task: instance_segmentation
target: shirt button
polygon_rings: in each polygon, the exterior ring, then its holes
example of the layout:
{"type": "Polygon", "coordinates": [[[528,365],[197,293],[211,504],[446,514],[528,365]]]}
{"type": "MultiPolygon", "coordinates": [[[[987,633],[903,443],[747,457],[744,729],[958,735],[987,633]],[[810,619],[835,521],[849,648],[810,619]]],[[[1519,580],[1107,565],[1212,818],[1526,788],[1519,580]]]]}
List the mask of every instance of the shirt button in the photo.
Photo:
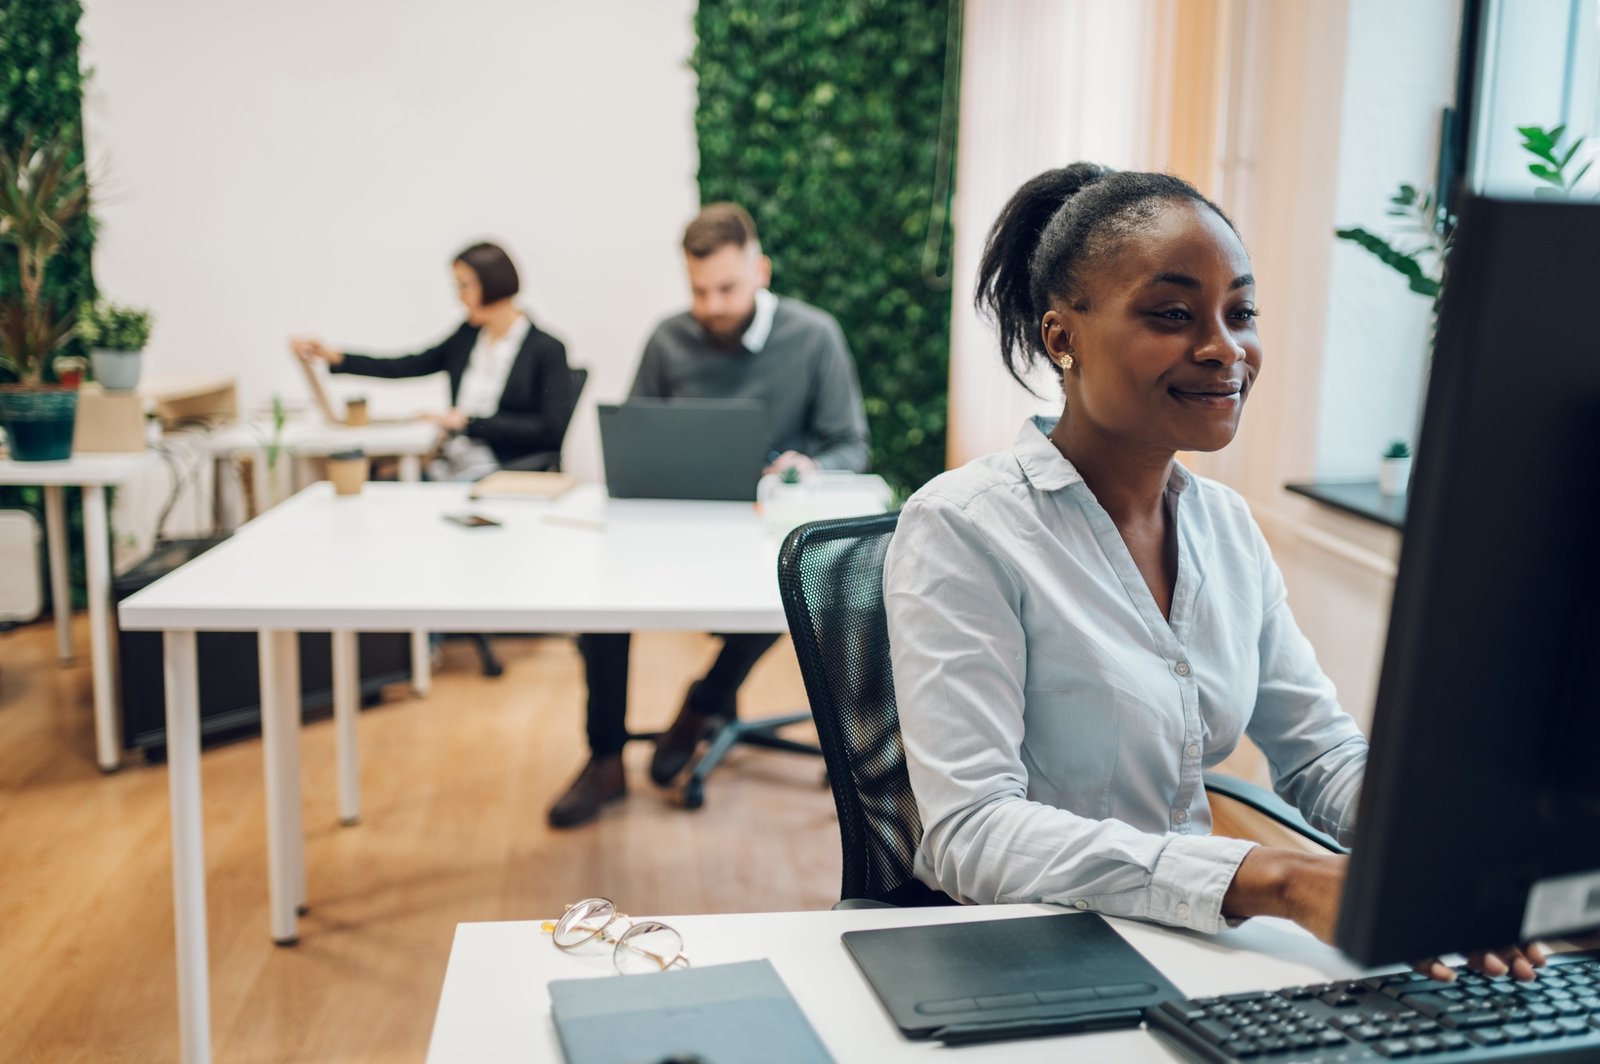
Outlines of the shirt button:
{"type": "Polygon", "coordinates": [[[1089,907],[1087,901],[1080,899],[1072,903],[1075,908],[1079,910],[1087,910],[1089,907]]]}
{"type": "Polygon", "coordinates": [[[1176,823],[1181,824],[1186,823],[1189,818],[1188,810],[1180,809],[1174,812],[1173,819],[1176,823]]]}
{"type": "Polygon", "coordinates": [[[1185,753],[1187,757],[1192,758],[1198,757],[1200,753],[1200,748],[1198,744],[1190,743],[1185,748],[1185,753]]]}
{"type": "Polygon", "coordinates": [[[1187,919],[1190,914],[1190,907],[1187,903],[1181,902],[1176,906],[1175,913],[1181,919],[1187,919]]]}
{"type": "Polygon", "coordinates": [[[1179,660],[1174,667],[1174,671],[1181,677],[1187,677],[1191,675],[1191,665],[1186,661],[1179,660]]]}

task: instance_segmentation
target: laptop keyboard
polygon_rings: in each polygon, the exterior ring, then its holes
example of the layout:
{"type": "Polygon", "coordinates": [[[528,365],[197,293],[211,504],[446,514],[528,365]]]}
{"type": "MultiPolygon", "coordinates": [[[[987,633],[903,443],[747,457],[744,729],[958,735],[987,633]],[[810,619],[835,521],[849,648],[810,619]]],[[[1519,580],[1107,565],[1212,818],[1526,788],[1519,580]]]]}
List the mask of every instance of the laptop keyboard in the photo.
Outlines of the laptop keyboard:
{"type": "Polygon", "coordinates": [[[1265,991],[1172,1001],[1148,1008],[1144,1017],[1151,1028],[1173,1040],[1190,1059],[1211,1062],[1252,1061],[1365,1061],[1415,1057],[1435,1061],[1600,1061],[1600,953],[1555,956],[1531,984],[1460,969],[1455,983],[1438,982],[1412,972],[1265,991]]]}

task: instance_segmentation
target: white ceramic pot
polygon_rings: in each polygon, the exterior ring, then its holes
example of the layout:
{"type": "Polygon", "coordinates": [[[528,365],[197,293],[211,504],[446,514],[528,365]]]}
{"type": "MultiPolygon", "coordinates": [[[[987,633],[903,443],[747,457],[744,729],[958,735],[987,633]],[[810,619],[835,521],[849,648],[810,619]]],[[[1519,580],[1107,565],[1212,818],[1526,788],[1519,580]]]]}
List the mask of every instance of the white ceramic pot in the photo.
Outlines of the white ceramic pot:
{"type": "Polygon", "coordinates": [[[131,391],[137,387],[142,368],[142,351],[127,352],[123,351],[95,350],[91,352],[95,378],[106,391],[131,391]]]}
{"type": "Polygon", "coordinates": [[[1403,458],[1384,458],[1380,460],[1379,481],[1379,493],[1386,496],[1401,496],[1407,493],[1410,479],[1413,459],[1409,457],[1403,458]]]}

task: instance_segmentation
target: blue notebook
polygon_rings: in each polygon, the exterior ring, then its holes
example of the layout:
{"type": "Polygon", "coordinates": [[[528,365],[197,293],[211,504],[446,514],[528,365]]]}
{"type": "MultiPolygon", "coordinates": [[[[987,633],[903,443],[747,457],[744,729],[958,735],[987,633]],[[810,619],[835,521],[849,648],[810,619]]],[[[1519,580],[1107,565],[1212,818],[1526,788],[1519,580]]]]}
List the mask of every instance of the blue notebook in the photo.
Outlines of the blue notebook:
{"type": "Polygon", "coordinates": [[[832,1059],[769,960],[761,960],[650,974],[553,981],[549,985],[554,1019],[567,1064],[626,1064],[697,1058],[718,1064],[832,1064],[832,1059]]]}

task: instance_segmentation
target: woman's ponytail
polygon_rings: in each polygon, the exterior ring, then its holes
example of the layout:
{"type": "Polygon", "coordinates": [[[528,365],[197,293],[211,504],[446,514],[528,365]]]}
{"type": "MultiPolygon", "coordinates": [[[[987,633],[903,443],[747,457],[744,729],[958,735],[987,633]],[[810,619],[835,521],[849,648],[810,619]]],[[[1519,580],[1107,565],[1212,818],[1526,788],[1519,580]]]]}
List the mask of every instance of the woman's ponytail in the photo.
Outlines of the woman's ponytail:
{"type": "Polygon", "coordinates": [[[1045,172],[1024,184],[1007,203],[989,232],[981,260],[974,302],[980,314],[992,316],[998,328],[1002,359],[1013,378],[1027,387],[1025,374],[1038,358],[1047,358],[1039,333],[1038,285],[1033,275],[1033,258],[1041,237],[1051,220],[1076,193],[1114,171],[1098,164],[1081,162],[1045,172]]]}

